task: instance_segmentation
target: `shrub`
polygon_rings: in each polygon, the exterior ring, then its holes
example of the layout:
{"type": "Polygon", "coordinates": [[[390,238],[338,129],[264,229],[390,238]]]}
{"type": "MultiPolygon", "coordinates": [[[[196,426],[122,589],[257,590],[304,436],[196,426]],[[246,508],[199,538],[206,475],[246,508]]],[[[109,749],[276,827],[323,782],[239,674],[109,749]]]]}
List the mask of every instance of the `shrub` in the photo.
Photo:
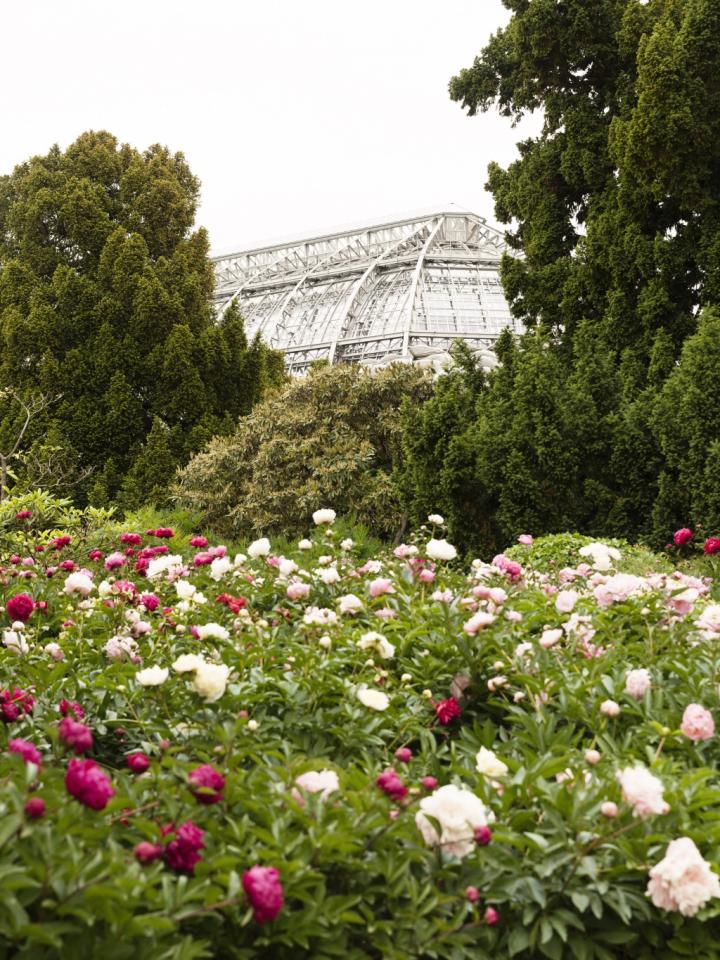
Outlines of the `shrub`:
{"type": "MultiPolygon", "coordinates": [[[[44,552],[32,567],[1,562],[0,589],[6,606],[0,674],[0,883],[0,954],[41,959],[67,956],[275,958],[384,958],[644,960],[716,956],[720,911],[718,877],[700,862],[716,860],[720,745],[711,714],[719,708],[713,647],[720,635],[720,605],[711,601],[705,584],[684,576],[624,574],[625,549],[600,544],[584,559],[592,569],[548,573],[497,557],[493,565],[428,561],[423,540],[362,563],[332,527],[316,528],[309,546],[283,557],[257,542],[232,559],[216,543],[178,550],[173,530],[163,524],[152,531],[118,530],[91,559],[82,537],[44,552]],[[686,885],[681,862],[669,873],[661,865],[673,840],[702,885],[686,885]],[[57,570],[72,560],[90,574],[57,570]],[[307,588],[307,596],[288,596],[297,584],[307,588]]],[[[558,561],[577,541],[553,544],[558,561]]]]}
{"type": "Polygon", "coordinates": [[[373,374],[358,367],[325,365],[314,368],[305,379],[295,381],[259,405],[250,415],[241,419],[233,436],[216,438],[180,472],[175,491],[178,503],[203,513],[207,523],[224,535],[243,536],[252,532],[272,532],[290,536],[302,533],[317,502],[330,503],[339,512],[353,515],[377,535],[388,536],[396,531],[403,515],[391,475],[399,461],[401,428],[398,410],[405,397],[416,406],[431,394],[431,383],[426,374],[409,366],[397,365],[373,374]]]}

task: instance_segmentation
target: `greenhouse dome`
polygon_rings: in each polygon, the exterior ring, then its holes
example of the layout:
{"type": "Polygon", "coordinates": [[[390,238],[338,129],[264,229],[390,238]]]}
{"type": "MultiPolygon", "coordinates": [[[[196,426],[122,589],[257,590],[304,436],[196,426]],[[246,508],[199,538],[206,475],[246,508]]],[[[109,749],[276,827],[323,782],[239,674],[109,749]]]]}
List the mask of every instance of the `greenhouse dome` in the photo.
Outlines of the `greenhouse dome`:
{"type": "Polygon", "coordinates": [[[289,371],[302,374],[314,360],[327,359],[333,362],[359,362],[374,368],[394,361],[413,362],[439,370],[446,366],[452,341],[464,339],[486,367],[494,364],[493,344],[505,327],[519,332],[520,324],[511,316],[499,278],[499,260],[508,247],[502,235],[481,217],[468,212],[442,212],[252,249],[214,258],[218,317],[236,300],[244,318],[249,338],[259,332],[267,344],[284,352],[289,371]]]}

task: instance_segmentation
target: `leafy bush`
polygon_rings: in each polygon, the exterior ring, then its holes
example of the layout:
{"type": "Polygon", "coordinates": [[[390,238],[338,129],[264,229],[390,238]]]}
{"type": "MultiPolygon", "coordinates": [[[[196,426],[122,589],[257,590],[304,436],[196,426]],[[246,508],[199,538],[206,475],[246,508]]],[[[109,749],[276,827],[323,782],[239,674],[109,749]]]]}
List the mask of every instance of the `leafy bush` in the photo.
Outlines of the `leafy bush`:
{"type": "Polygon", "coordinates": [[[34,546],[47,544],[54,536],[65,531],[78,531],[86,535],[92,531],[102,529],[113,520],[114,510],[89,507],[82,510],[75,507],[69,499],[54,496],[47,491],[36,490],[31,492],[5,498],[0,504],[0,544],[7,553],[21,552],[34,546]]]}
{"type": "MultiPolygon", "coordinates": [[[[615,572],[625,561],[608,545],[584,560],[605,572],[547,573],[497,557],[493,566],[429,560],[443,545],[402,546],[360,566],[352,543],[323,526],[293,555],[274,557],[269,544],[257,543],[233,559],[201,543],[178,559],[172,529],[113,537],[101,558],[74,535],[43,552],[32,567],[2,563],[2,594],[6,607],[0,675],[0,711],[4,721],[0,754],[0,955],[19,957],[195,958],[511,958],[666,960],[680,956],[713,959],[720,930],[720,885],[710,872],[698,888],[686,888],[677,870],[662,902],[671,907],[684,890],[686,915],[658,907],[646,894],[649,871],[664,859],[669,842],[687,836],[712,865],[720,852],[720,796],[716,776],[720,745],[705,714],[689,726],[686,711],[692,702],[718,713],[715,644],[720,633],[720,606],[710,603],[702,581],[656,573],[645,579],[615,572]],[[617,773],[639,764],[660,781],[640,791],[621,790],[617,773]],[[442,804],[449,784],[464,789],[454,819],[442,804]],[[29,592],[37,608],[11,598],[29,592]],[[257,865],[275,869],[269,874],[246,873],[257,865]],[[421,831],[416,819],[430,801],[421,831]]],[[[574,557],[578,540],[536,545],[540,568],[565,551],[574,557]]]]}
{"type": "Polygon", "coordinates": [[[243,536],[249,531],[278,533],[290,536],[302,533],[317,502],[327,502],[344,514],[351,514],[381,537],[396,532],[403,516],[391,474],[399,461],[401,428],[398,413],[403,398],[416,405],[430,395],[432,387],[426,373],[401,364],[373,374],[358,367],[322,365],[257,406],[249,416],[242,418],[233,436],[216,438],[180,472],[175,492],[179,504],[201,512],[209,524],[225,536],[243,536]]]}

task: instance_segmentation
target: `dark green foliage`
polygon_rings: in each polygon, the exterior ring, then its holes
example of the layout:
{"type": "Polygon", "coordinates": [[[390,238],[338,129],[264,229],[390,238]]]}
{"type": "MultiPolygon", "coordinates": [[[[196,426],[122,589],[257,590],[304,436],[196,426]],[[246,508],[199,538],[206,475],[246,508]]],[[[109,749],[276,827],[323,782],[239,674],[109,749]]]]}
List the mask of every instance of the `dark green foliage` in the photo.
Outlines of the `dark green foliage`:
{"type": "Polygon", "coordinates": [[[676,526],[703,521],[710,530],[720,527],[718,407],[709,384],[717,379],[718,322],[710,309],[720,299],[720,6],[713,0],[531,0],[504,0],[512,15],[507,26],[492,37],[472,66],[450,81],[450,94],[472,114],[495,107],[513,120],[542,109],[541,134],[518,145],[519,156],[506,170],[491,164],[488,177],[499,220],[510,225],[508,241],[521,256],[505,257],[501,273],[512,312],[530,329],[514,348],[499,344],[503,366],[476,395],[466,372],[459,368],[421,413],[408,412],[404,494],[416,519],[434,507],[446,513],[455,542],[466,548],[490,550],[505,546],[521,532],[550,532],[572,528],[594,536],[649,537],[662,544],[676,526]],[[676,363],[703,310],[707,317],[698,335],[687,342],[680,368],[676,363]],[[462,481],[451,491],[447,476],[455,469],[462,481]]]}
{"type": "Polygon", "coordinates": [[[248,346],[238,309],[230,308],[219,323],[214,322],[211,301],[213,278],[205,230],[193,230],[200,185],[182,156],[156,144],[141,153],[104,132],[87,132],[64,152],[55,147],[44,157],[33,157],[0,182],[0,384],[43,395],[62,393],[60,401],[32,424],[28,443],[42,442],[51,420],[63,443],[77,453],[77,466],[84,479],[77,494],[103,504],[117,495],[127,476],[123,497],[157,496],[173,465],[184,462],[197,445],[217,433],[230,431],[237,417],[250,411],[269,379],[277,380],[278,366],[259,342],[248,346]],[[151,451],[162,435],[160,462],[153,466],[151,451]]]}

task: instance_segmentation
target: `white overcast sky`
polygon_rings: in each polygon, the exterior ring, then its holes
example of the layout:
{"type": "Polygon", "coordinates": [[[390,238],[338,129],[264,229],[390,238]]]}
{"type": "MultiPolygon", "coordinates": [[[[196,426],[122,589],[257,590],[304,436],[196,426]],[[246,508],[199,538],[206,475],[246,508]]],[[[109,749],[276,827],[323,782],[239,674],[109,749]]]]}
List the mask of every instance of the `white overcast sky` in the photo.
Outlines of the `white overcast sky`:
{"type": "Polygon", "coordinates": [[[3,6],[1,78],[5,96],[0,141],[0,173],[10,172],[15,164],[58,143],[64,148],[84,129],[106,129],[140,149],[158,141],[184,153],[203,186],[198,222],[209,229],[214,252],[227,252],[285,237],[308,235],[341,226],[443,208],[451,202],[493,219],[492,199],[484,192],[487,163],[494,159],[505,165],[515,157],[515,142],[536,129],[535,120],[516,128],[493,112],[470,119],[446,94],[450,77],[473,60],[489,36],[510,17],[498,0],[174,0],[27,0],[3,6]]]}

